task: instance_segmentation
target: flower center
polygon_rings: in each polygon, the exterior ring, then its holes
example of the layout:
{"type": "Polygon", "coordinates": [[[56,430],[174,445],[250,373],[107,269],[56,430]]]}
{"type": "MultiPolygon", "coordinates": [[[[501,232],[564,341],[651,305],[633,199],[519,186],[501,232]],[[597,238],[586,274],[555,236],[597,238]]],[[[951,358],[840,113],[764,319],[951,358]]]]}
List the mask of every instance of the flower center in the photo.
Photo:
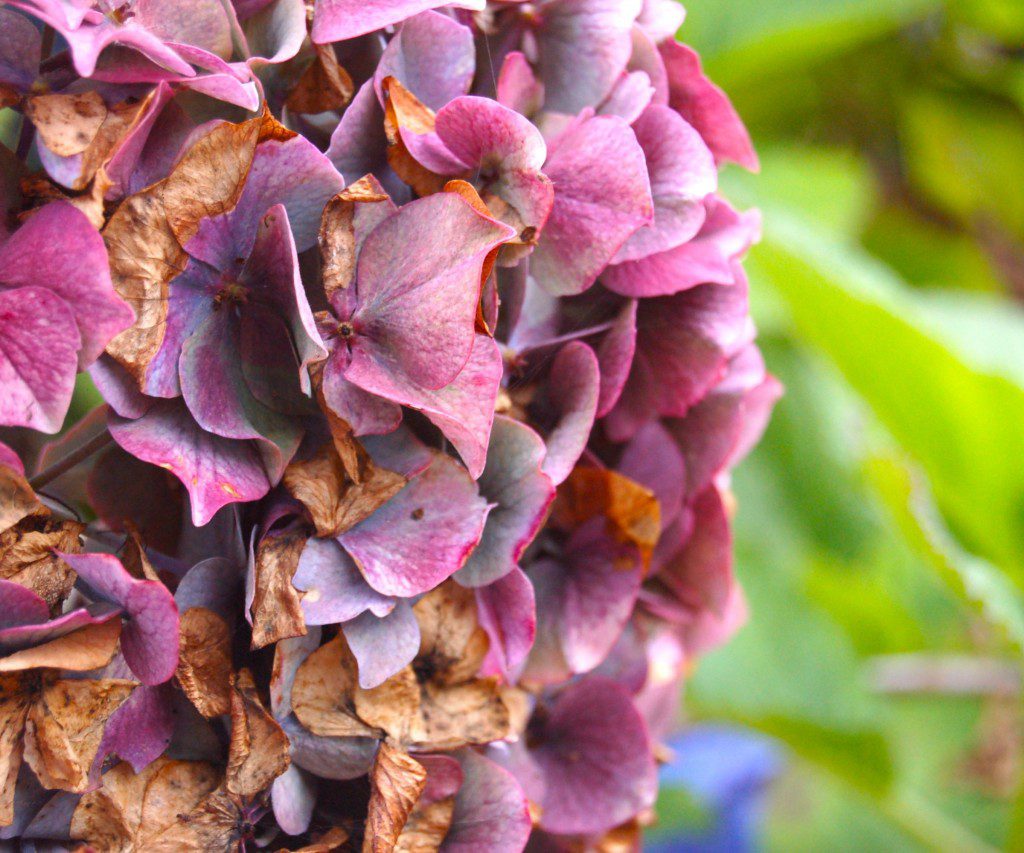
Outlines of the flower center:
{"type": "Polygon", "coordinates": [[[245,305],[248,301],[248,289],[236,281],[232,281],[223,285],[214,297],[214,303],[216,309],[224,305],[245,305]]]}
{"type": "Polygon", "coordinates": [[[355,330],[353,324],[348,321],[343,321],[338,324],[337,334],[345,340],[351,340],[355,335],[355,330]]]}

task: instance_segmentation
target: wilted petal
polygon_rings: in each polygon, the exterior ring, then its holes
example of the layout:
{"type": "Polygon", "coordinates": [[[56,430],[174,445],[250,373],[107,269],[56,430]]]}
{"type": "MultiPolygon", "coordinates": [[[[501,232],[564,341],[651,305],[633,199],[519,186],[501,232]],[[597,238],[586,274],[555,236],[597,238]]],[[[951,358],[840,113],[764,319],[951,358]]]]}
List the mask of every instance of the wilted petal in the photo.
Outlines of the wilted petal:
{"type": "Polygon", "coordinates": [[[466,471],[449,457],[438,455],[424,472],[413,478],[401,492],[367,519],[341,536],[339,540],[356,562],[368,583],[381,594],[408,597],[432,589],[463,566],[472,550],[480,541],[489,507],[466,471]]]}
{"type": "Polygon", "coordinates": [[[719,162],[732,161],[754,172],[759,168],[758,160],[747,131],[725,93],[710,81],[703,73],[699,56],[689,47],[669,39],[658,45],[667,70],[670,88],[670,105],[698,130],[719,162]]]}
{"type": "Polygon", "coordinates": [[[513,571],[526,548],[534,538],[554,497],[554,489],[551,479],[540,467],[546,452],[544,443],[534,431],[525,425],[506,417],[496,417],[487,452],[487,463],[478,482],[481,493],[494,507],[489,514],[480,543],[455,578],[464,585],[474,587],[487,585],[513,571]]]}
{"type": "Polygon", "coordinates": [[[545,776],[545,792],[541,805],[540,827],[555,834],[599,834],[616,826],[653,804],[657,790],[657,773],[645,724],[624,687],[608,679],[592,676],[566,687],[558,697],[535,733],[537,746],[531,753],[545,776]]]}
{"type": "Polygon", "coordinates": [[[132,671],[144,684],[153,685],[167,681],[174,673],[178,660],[178,639],[179,623],[177,606],[169,590],[160,581],[136,579],[129,574],[115,556],[106,554],[61,554],[62,558],[78,573],[79,579],[87,584],[89,592],[122,607],[127,618],[121,637],[122,652],[132,671]]]}
{"type": "Polygon", "coordinates": [[[631,128],[620,118],[609,116],[596,116],[575,123],[554,142],[544,170],[555,186],[555,201],[542,238],[531,259],[531,273],[544,288],[556,295],[578,294],[587,289],[631,235],[652,220],[654,211],[644,154],[631,128]]]}

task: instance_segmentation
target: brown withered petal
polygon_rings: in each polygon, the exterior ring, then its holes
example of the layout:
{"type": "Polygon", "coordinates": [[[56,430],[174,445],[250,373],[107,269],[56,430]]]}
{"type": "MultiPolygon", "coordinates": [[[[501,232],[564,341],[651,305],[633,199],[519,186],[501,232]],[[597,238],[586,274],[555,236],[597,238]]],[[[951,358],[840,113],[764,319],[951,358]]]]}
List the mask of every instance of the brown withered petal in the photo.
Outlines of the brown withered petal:
{"type": "Polygon", "coordinates": [[[454,684],[471,679],[477,674],[488,650],[489,644],[487,634],[478,624],[475,595],[472,591],[453,581],[448,581],[422,597],[413,608],[420,630],[421,642],[417,659],[419,668],[428,670],[431,681],[441,684],[454,684]]]}
{"type": "Polygon", "coordinates": [[[324,736],[355,737],[364,736],[375,737],[380,734],[360,719],[355,712],[354,697],[358,681],[355,661],[341,634],[315,651],[301,664],[296,673],[291,696],[293,710],[300,723],[313,734],[324,736]]]}
{"type": "Polygon", "coordinates": [[[203,716],[209,718],[228,714],[231,709],[231,693],[232,657],[230,628],[221,617],[207,608],[193,607],[181,615],[180,624],[181,637],[179,651],[179,661],[176,677],[185,694],[203,716]]]}
{"type": "Polygon", "coordinates": [[[349,73],[338,63],[333,45],[313,45],[314,57],[285,101],[285,106],[290,110],[297,113],[314,114],[331,110],[338,110],[348,103],[354,92],[354,85],[349,73]]]}
{"type": "Polygon", "coordinates": [[[55,154],[62,157],[68,157],[85,152],[95,138],[107,115],[107,108],[101,96],[95,90],[82,93],[56,93],[37,95],[27,99],[24,107],[25,113],[32,122],[43,144],[55,154]]]}
{"type": "Polygon", "coordinates": [[[508,737],[511,731],[509,710],[503,702],[497,682],[493,679],[476,679],[462,684],[438,685],[428,682],[423,687],[419,714],[414,721],[411,733],[411,742],[421,749],[432,750],[454,749],[467,744],[485,744],[508,737]]]}
{"type": "Polygon", "coordinates": [[[75,580],[75,574],[67,564],[53,553],[56,549],[68,553],[77,553],[81,551],[79,538],[86,526],[76,521],[54,519],[44,508],[27,516],[14,526],[0,533],[0,578],[18,583],[32,590],[42,597],[54,613],[69,592],[75,580]]]}
{"type": "Polygon", "coordinates": [[[354,698],[355,710],[360,719],[384,732],[397,743],[408,744],[420,713],[421,692],[413,667],[407,667],[377,687],[367,690],[357,687],[354,698]]]}
{"type": "Polygon", "coordinates": [[[7,826],[13,821],[14,815],[13,811],[15,783],[21,763],[24,744],[24,731],[28,712],[32,699],[32,694],[25,689],[24,676],[17,674],[0,675],[0,826],[7,826]]]}
{"type": "MultiPolygon", "coordinates": [[[[13,469],[0,465],[0,532],[6,531],[30,514],[37,512],[42,508],[26,478],[13,469]]],[[[0,550],[4,545],[0,544],[0,550]]]]}
{"type": "Polygon", "coordinates": [[[145,547],[140,532],[130,520],[125,522],[125,528],[128,534],[120,555],[121,562],[129,573],[138,579],[161,580],[145,552],[145,547]]]}
{"type": "Polygon", "coordinates": [[[450,828],[455,808],[455,796],[450,796],[425,805],[422,800],[416,804],[394,848],[395,853],[436,853],[440,848],[450,828]]]}
{"type": "Polygon", "coordinates": [[[570,529],[598,515],[608,518],[609,532],[619,541],[636,545],[647,563],[660,534],[661,522],[660,506],[653,492],[619,473],[604,469],[577,467],[559,489],[553,512],[553,519],[556,525],[570,529]]]}
{"type": "Polygon", "coordinates": [[[329,201],[323,212],[318,239],[321,257],[321,272],[325,294],[329,300],[335,292],[349,288],[355,279],[357,253],[354,226],[355,205],[362,203],[378,203],[387,201],[389,196],[374,176],[367,175],[352,184],[329,201]]]}
{"type": "Polygon", "coordinates": [[[71,821],[71,836],[107,853],[169,853],[176,851],[195,853],[205,850],[191,826],[180,817],[187,815],[220,783],[220,772],[212,765],[201,762],[176,761],[160,758],[136,775],[128,762],[120,763],[103,775],[101,787],[84,795],[76,808],[71,821]]]}
{"type": "Polygon", "coordinates": [[[250,670],[243,669],[235,676],[231,697],[231,735],[225,786],[229,793],[242,798],[253,798],[270,787],[272,781],[285,772],[290,764],[289,741],[281,727],[266,710],[259,699],[250,670]]]}
{"type": "Polygon", "coordinates": [[[116,652],[122,624],[120,618],[113,618],[101,623],[86,626],[66,635],[37,646],[21,650],[0,658],[0,672],[18,672],[43,668],[56,668],[80,672],[96,669],[108,664],[116,652]]]}
{"type": "Polygon", "coordinates": [[[25,742],[25,758],[44,787],[78,792],[86,790],[89,780],[89,771],[100,745],[107,720],[125,702],[137,685],[134,681],[119,679],[88,680],[52,679],[45,675],[28,713],[25,742]]]}
{"type": "Polygon", "coordinates": [[[286,532],[282,534],[265,537],[260,543],[255,554],[254,576],[254,596],[251,608],[252,624],[252,649],[259,649],[283,639],[305,635],[306,629],[301,603],[301,596],[291,583],[307,538],[306,534],[286,532]]]}
{"type": "Polygon", "coordinates": [[[366,453],[359,448],[359,482],[350,476],[334,443],[324,445],[311,459],[292,462],[284,472],[284,483],[289,492],[308,509],[319,537],[336,537],[356,525],[397,494],[406,484],[406,479],[398,474],[374,465],[366,453]]]}
{"type": "Polygon", "coordinates": [[[426,768],[406,753],[386,740],[380,745],[370,772],[371,789],[363,847],[363,853],[389,853],[393,850],[414,806],[418,800],[426,784],[427,776],[426,768]]]}
{"type": "Polygon", "coordinates": [[[388,162],[401,179],[421,196],[429,195],[441,191],[446,183],[446,179],[428,170],[412,157],[401,138],[400,129],[406,128],[421,134],[433,131],[435,124],[435,113],[420,101],[394,77],[386,77],[382,84],[385,97],[385,130],[388,146],[386,154],[388,162]]]}

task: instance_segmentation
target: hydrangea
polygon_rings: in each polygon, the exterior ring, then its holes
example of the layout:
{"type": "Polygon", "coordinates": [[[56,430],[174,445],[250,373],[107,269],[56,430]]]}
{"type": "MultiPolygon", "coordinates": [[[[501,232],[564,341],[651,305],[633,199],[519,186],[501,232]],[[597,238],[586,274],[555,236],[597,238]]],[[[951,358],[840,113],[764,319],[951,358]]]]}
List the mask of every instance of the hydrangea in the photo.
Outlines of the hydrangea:
{"type": "Polygon", "coordinates": [[[747,614],[732,565],[730,471],[758,441],[780,391],[756,347],[742,257],[759,236],[757,211],[737,212],[718,193],[719,166],[758,167],[750,139],[726,96],[704,75],[697,54],[674,39],[684,14],[676,0],[231,0],[10,0],[0,11],[0,103],[22,114],[18,151],[0,150],[0,427],[0,592],[0,837],[32,848],[127,850],[524,850],[637,845],[657,797],[657,744],[671,734],[683,681],[694,658],[729,638],[747,614]],[[77,386],[88,401],[90,381],[104,401],[62,432],[77,386]],[[62,434],[41,448],[31,431],[62,434]]]}

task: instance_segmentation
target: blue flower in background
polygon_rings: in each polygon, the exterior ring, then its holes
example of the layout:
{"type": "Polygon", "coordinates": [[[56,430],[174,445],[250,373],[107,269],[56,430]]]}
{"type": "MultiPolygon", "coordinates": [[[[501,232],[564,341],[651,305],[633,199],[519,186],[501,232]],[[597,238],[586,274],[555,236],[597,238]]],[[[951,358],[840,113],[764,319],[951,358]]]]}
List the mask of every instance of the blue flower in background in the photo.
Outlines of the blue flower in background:
{"type": "Polygon", "coordinates": [[[778,775],[782,767],[781,751],[774,741],[744,729],[715,725],[695,726],[669,742],[677,758],[661,770],[662,797],[659,807],[660,828],[652,831],[645,849],[654,853],[671,853],[727,851],[731,853],[755,849],[764,811],[765,796],[770,782],[778,775]]]}

